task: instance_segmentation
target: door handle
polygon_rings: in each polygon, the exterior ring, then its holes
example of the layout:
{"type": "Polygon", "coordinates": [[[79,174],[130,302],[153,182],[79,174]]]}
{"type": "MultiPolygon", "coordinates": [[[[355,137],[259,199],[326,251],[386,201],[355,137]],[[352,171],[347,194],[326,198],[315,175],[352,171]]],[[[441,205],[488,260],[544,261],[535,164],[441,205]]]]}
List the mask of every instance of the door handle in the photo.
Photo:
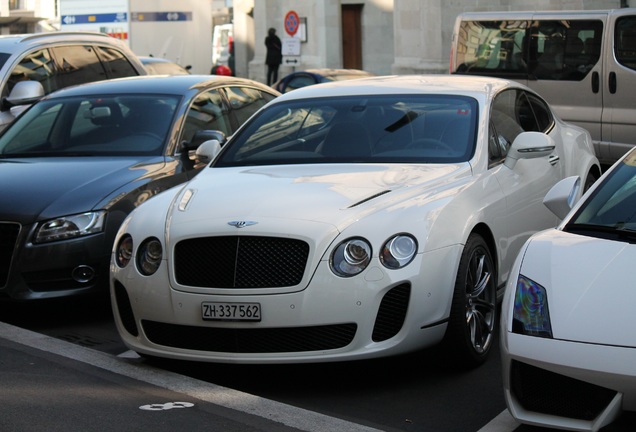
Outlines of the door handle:
{"type": "Polygon", "coordinates": [[[600,78],[599,73],[595,71],[592,75],[592,90],[595,94],[599,92],[600,88],[600,78]]]}
{"type": "Polygon", "coordinates": [[[559,158],[560,159],[558,155],[553,154],[549,156],[549,163],[554,166],[555,165],[559,162],[559,158]]]}
{"type": "Polygon", "coordinates": [[[609,77],[609,90],[611,94],[615,94],[617,90],[617,82],[616,73],[614,72],[610,72],[609,77]]]}

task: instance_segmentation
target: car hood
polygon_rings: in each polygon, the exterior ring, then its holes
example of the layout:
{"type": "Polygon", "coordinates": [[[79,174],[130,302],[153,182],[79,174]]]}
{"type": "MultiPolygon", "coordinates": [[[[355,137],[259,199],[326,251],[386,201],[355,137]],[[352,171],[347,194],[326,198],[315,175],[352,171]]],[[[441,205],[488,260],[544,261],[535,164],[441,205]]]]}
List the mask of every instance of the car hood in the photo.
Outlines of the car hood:
{"type": "Polygon", "coordinates": [[[468,178],[471,174],[469,163],[453,165],[403,165],[393,164],[345,165],[308,165],[224,168],[207,168],[196,177],[184,188],[192,190],[194,194],[185,211],[175,210],[171,218],[173,224],[189,224],[213,218],[221,221],[278,220],[278,226],[292,220],[328,224],[341,231],[353,222],[361,219],[366,215],[399,203],[417,195],[419,207],[425,205],[427,198],[432,199],[442,190],[451,188],[461,178],[468,178]]]}
{"type": "Polygon", "coordinates": [[[636,287],[631,270],[636,260],[636,245],[621,242],[599,239],[553,230],[534,236],[525,253],[520,272],[545,288],[548,296],[548,306],[554,338],[579,342],[636,347],[636,315],[633,311],[633,306],[636,302],[636,287]]]}
{"type": "Polygon", "coordinates": [[[0,217],[5,220],[16,221],[24,224],[49,218],[93,210],[96,206],[105,207],[103,200],[122,186],[148,175],[150,165],[155,169],[161,167],[156,157],[83,157],[63,158],[4,159],[0,159],[0,182],[3,186],[0,192],[0,217]]]}

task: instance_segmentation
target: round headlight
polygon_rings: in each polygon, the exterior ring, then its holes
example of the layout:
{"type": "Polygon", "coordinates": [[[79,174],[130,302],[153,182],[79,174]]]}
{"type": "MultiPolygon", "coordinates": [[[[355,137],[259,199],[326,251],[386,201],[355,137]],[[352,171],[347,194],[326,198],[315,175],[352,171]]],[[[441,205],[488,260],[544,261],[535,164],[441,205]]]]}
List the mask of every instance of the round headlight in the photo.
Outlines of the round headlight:
{"type": "Polygon", "coordinates": [[[133,254],[133,243],[131,235],[126,234],[120,238],[117,247],[115,251],[115,261],[117,265],[121,268],[126,267],[132,258],[133,254]]]}
{"type": "Polygon", "coordinates": [[[415,256],[417,251],[417,242],[412,236],[404,234],[400,234],[393,237],[386,242],[383,247],[380,254],[380,259],[384,266],[390,269],[399,269],[409,264],[415,256]]]}
{"type": "Polygon", "coordinates": [[[331,258],[331,267],[333,272],[338,275],[344,277],[350,277],[358,274],[364,270],[369,264],[371,255],[371,247],[366,240],[359,238],[353,238],[343,241],[334,251],[331,258]]]}
{"type": "Polygon", "coordinates": [[[163,252],[161,242],[155,238],[150,238],[145,240],[139,247],[136,260],[138,269],[144,276],[149,276],[155,273],[158,269],[161,263],[163,252]]]}

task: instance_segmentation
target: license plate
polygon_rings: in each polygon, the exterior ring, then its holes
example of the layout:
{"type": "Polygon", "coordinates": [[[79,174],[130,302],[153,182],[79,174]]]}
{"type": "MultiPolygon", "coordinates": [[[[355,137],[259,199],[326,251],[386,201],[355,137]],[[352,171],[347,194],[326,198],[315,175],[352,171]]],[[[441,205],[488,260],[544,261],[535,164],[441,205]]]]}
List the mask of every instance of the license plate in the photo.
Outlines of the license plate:
{"type": "Polygon", "coordinates": [[[202,302],[202,319],[207,320],[232,321],[261,321],[261,308],[260,303],[236,303],[214,302],[202,302]]]}

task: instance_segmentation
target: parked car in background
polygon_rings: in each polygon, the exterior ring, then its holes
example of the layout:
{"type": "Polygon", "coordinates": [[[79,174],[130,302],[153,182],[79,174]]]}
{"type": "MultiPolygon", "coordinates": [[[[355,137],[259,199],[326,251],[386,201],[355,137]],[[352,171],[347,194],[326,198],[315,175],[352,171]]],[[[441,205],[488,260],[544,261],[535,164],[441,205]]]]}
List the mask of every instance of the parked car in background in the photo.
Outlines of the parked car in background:
{"type": "Polygon", "coordinates": [[[340,361],[401,354],[444,342],[454,361],[465,367],[484,363],[492,347],[498,318],[497,305],[517,252],[532,233],[557,225],[558,219],[542,205],[543,195],[561,179],[574,175],[590,180],[600,175],[588,131],[560,121],[540,97],[522,85],[504,80],[444,75],[369,78],[310,86],[280,96],[249,120],[222,147],[214,140],[199,146],[198,157],[214,159],[197,177],[156,197],[136,209],[123,224],[116,238],[111,268],[111,293],[116,325],[126,345],[143,355],[228,363],[279,363],[340,361]]]}
{"type": "Polygon", "coordinates": [[[184,67],[167,59],[148,56],[139,56],[139,58],[149,74],[154,75],[179,75],[190,74],[191,65],[184,67]]]}
{"type": "Polygon", "coordinates": [[[3,102],[0,106],[0,130],[7,126],[25,106],[31,104],[41,96],[65,87],[95,81],[148,74],[135,54],[120,40],[101,33],[87,32],[55,32],[20,35],[0,35],[0,96],[3,102]],[[42,85],[34,88],[39,90],[11,92],[16,84],[22,81],[34,81],[42,85]]]}
{"type": "Polygon", "coordinates": [[[242,123],[266,103],[279,95],[274,90],[257,82],[231,77],[182,75],[178,76],[149,76],[98,82],[60,90],[44,98],[32,106],[0,135],[0,182],[5,185],[0,191],[0,296],[18,300],[38,299],[101,292],[107,295],[109,262],[114,236],[121,223],[131,210],[158,193],[190,179],[198,172],[188,154],[209,138],[233,134],[242,123]]]}
{"type": "Polygon", "coordinates": [[[320,68],[293,72],[285,76],[271,86],[280,92],[285,93],[306,86],[326,82],[347,80],[373,76],[373,74],[365,71],[353,69],[336,69],[320,68]]]}
{"type": "MultiPolygon", "coordinates": [[[[533,235],[521,250],[510,277],[502,306],[501,344],[505,398],[512,416],[523,423],[558,429],[596,431],[615,420],[622,411],[636,411],[636,335],[633,330],[636,324],[633,308],[636,298],[632,268],[636,260],[636,149],[633,149],[611,168],[574,208],[558,227],[533,235]]],[[[556,185],[546,199],[546,204],[562,218],[571,207],[580,186],[577,178],[569,178],[556,185]]]]}

